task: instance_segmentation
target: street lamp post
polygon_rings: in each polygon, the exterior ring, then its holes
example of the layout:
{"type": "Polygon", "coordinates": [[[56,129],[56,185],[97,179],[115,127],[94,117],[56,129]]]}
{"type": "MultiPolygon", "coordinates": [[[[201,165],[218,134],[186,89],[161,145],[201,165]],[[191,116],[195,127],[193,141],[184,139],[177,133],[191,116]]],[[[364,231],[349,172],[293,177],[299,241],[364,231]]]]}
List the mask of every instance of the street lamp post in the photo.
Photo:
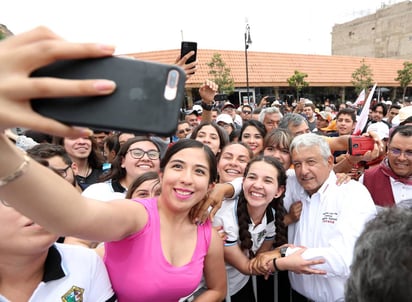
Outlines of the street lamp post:
{"type": "Polygon", "coordinates": [[[250,34],[250,28],[249,24],[246,24],[246,30],[244,35],[245,49],[245,57],[246,73],[246,77],[247,95],[247,102],[249,105],[250,100],[249,95],[249,83],[248,64],[248,49],[252,42],[250,34]]]}

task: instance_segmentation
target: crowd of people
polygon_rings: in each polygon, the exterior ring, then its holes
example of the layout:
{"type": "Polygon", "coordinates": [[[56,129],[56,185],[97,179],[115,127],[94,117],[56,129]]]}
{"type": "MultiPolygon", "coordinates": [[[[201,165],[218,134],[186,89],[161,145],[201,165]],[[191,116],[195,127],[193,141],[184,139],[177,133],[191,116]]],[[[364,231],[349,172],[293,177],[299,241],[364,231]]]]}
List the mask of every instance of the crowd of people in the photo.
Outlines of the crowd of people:
{"type": "MultiPolygon", "coordinates": [[[[0,301],[218,301],[247,302],[280,301],[304,302],[311,301],[408,301],[412,295],[411,228],[412,196],[412,107],[406,103],[390,105],[376,100],[371,107],[370,117],[362,132],[374,141],[373,148],[361,155],[350,155],[349,139],[355,128],[359,111],[344,105],[336,111],[328,107],[319,108],[304,98],[289,108],[264,96],[258,106],[244,104],[238,107],[228,101],[216,107],[214,99],[219,87],[209,79],[199,88],[200,104],[185,110],[174,135],[168,137],[71,127],[33,112],[30,106],[30,98],[51,96],[104,95],[114,92],[116,83],[106,80],[71,80],[48,78],[29,78],[32,71],[57,59],[103,57],[112,55],[115,49],[109,45],[69,43],[46,28],[37,29],[0,41],[0,128],[0,217],[3,225],[0,231],[0,301]],[[16,126],[27,130],[16,134],[16,126]]],[[[189,77],[196,69],[197,62],[186,64],[190,53],[174,62],[184,69],[189,77]]]]}

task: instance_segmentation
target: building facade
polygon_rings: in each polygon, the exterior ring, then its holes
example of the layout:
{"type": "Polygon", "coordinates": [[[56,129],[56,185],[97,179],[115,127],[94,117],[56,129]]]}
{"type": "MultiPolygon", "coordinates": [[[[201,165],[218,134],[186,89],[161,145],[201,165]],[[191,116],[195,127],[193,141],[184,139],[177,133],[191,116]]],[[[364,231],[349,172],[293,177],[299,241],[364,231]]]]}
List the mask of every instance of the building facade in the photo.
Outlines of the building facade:
{"type": "Polygon", "coordinates": [[[403,2],[387,6],[384,5],[373,14],[342,24],[334,25],[332,32],[332,55],[358,56],[412,60],[412,1],[405,1],[403,2]]]}

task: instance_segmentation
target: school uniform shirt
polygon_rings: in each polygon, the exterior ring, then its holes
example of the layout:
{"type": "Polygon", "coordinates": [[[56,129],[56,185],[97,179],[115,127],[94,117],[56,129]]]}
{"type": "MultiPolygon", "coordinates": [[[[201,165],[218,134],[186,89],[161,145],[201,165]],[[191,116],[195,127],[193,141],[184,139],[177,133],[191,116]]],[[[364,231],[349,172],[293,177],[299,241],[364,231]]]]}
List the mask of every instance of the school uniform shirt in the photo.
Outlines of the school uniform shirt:
{"type": "Polygon", "coordinates": [[[128,191],[117,182],[112,182],[110,179],[109,181],[98,183],[93,184],[89,186],[82,192],[82,196],[102,201],[107,201],[119,199],[124,199],[127,192],[128,191]]]}
{"type": "MultiPolygon", "coordinates": [[[[225,246],[231,246],[239,244],[239,229],[237,215],[237,210],[238,198],[233,199],[225,199],[222,204],[221,208],[217,212],[214,218],[213,223],[214,226],[223,226],[223,229],[227,236],[225,246]]],[[[251,220],[249,223],[249,231],[251,235],[253,243],[252,250],[255,254],[265,240],[274,240],[275,233],[274,216],[275,216],[273,208],[272,211],[272,215],[265,215],[259,225],[255,225],[251,220]]],[[[226,264],[227,275],[228,279],[228,291],[230,296],[234,295],[246,285],[250,277],[249,275],[244,275],[231,265],[226,264]]]]}
{"type": "MultiPolygon", "coordinates": [[[[61,244],[57,243],[50,247],[45,263],[45,270],[43,278],[33,293],[29,301],[30,302],[58,301],[65,302],[102,302],[104,301],[109,302],[117,301],[114,293],[104,264],[95,251],[80,246],[61,244]]],[[[0,294],[0,302],[11,302],[3,296],[0,294]]]]}
{"type": "Polygon", "coordinates": [[[92,169],[92,171],[87,177],[79,176],[81,175],[76,175],[75,178],[77,183],[83,191],[89,186],[92,184],[100,182],[99,181],[99,179],[104,172],[102,169],[96,168],[97,169],[92,169]]]}
{"type": "Polygon", "coordinates": [[[326,262],[313,267],[327,271],[327,275],[312,275],[289,273],[290,281],[293,289],[309,299],[319,302],[344,301],[344,285],[349,275],[355,241],[359,236],[364,228],[365,223],[376,215],[376,209],[370,194],[366,187],[356,181],[352,180],[346,184],[336,185],[336,175],[332,170],[328,178],[316,193],[310,197],[298,182],[296,176],[289,175],[287,182],[284,204],[287,211],[289,211],[290,205],[295,201],[301,200],[303,205],[300,220],[288,226],[288,242],[297,246],[304,246],[308,248],[302,255],[304,259],[313,259],[324,258],[326,262]]]}

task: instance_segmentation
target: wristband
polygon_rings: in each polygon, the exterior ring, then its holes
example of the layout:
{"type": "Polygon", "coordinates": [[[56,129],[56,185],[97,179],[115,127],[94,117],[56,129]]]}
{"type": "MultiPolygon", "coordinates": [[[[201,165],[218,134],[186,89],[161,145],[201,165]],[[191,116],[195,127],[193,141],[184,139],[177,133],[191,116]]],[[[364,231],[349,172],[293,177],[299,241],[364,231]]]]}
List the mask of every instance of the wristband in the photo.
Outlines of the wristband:
{"type": "Polygon", "coordinates": [[[211,111],[214,107],[215,103],[215,101],[214,101],[210,104],[205,103],[202,99],[201,106],[202,108],[207,111],[211,111]]]}
{"type": "Polygon", "coordinates": [[[277,270],[279,272],[283,270],[280,270],[276,264],[276,260],[279,258],[274,258],[273,260],[273,264],[276,272],[277,270]]]}
{"type": "Polygon", "coordinates": [[[26,155],[24,155],[24,160],[14,172],[6,177],[0,178],[0,187],[4,186],[20,177],[21,176],[25,173],[28,167],[29,161],[30,161],[30,157],[26,155]]]}

